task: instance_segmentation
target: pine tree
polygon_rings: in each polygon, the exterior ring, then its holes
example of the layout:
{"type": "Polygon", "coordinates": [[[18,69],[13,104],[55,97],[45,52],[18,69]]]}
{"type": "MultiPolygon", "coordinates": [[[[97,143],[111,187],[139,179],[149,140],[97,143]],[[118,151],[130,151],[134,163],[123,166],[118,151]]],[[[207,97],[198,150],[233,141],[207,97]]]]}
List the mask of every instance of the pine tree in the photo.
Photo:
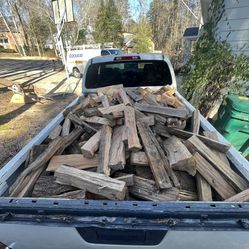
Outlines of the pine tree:
{"type": "Polygon", "coordinates": [[[132,32],[134,36],[134,40],[135,44],[132,50],[134,51],[132,52],[138,52],[145,53],[152,52],[153,48],[152,36],[152,32],[150,24],[147,21],[145,16],[140,16],[138,23],[136,23],[133,25],[132,32]]]}
{"type": "Polygon", "coordinates": [[[114,2],[114,0],[108,0],[106,4],[105,4],[103,0],[102,0],[101,5],[99,9],[97,18],[95,26],[94,39],[95,37],[96,42],[102,43],[109,42],[113,42],[115,46],[119,46],[122,45],[122,33],[123,29],[122,24],[122,19],[118,12],[118,10],[114,2]]]}

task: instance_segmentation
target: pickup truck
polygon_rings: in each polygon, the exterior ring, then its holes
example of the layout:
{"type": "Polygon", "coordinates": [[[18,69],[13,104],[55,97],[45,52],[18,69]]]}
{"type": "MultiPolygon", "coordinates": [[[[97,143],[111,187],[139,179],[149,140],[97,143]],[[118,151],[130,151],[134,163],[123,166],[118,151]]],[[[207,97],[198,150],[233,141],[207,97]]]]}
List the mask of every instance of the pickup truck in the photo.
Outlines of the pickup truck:
{"type": "MultiPolygon", "coordinates": [[[[63,114],[60,113],[10,161],[0,170],[0,223],[0,248],[35,249],[51,249],[108,248],[127,249],[132,248],[181,249],[185,248],[200,249],[220,249],[249,248],[249,203],[217,202],[198,202],[180,201],[162,202],[140,201],[112,201],[41,198],[11,198],[6,195],[7,191],[18,175],[22,172],[27,154],[33,145],[42,143],[54,128],[63,121],[63,114]]],[[[82,94],[86,95],[96,92],[97,88],[115,84],[122,84],[126,87],[148,87],[157,88],[167,83],[176,87],[176,78],[171,64],[167,56],[156,54],[129,54],[120,56],[116,55],[93,58],[87,63],[82,84],[82,94]]],[[[231,146],[227,155],[232,166],[245,180],[249,181],[249,163],[231,146]]],[[[216,130],[205,118],[201,117],[201,126],[203,130],[210,131],[216,130]]],[[[177,92],[177,96],[191,112],[196,109],[177,92]]],[[[227,142],[220,134],[219,136],[220,141],[227,142]]],[[[70,105],[75,105],[78,100],[74,100],[70,105]]]]}

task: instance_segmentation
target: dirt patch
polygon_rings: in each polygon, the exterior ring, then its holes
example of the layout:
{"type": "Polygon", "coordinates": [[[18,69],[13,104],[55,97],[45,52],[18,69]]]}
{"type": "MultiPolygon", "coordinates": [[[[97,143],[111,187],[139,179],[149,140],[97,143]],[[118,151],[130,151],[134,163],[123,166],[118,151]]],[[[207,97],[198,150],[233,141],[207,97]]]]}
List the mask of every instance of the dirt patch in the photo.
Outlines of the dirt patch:
{"type": "Polygon", "coordinates": [[[0,161],[0,168],[3,166],[26,144],[40,131],[46,126],[48,122],[64,109],[71,101],[77,97],[75,94],[68,94],[63,96],[57,97],[55,101],[45,100],[40,103],[22,105],[24,104],[14,104],[9,102],[12,96],[12,92],[8,92],[0,93],[0,161]]]}

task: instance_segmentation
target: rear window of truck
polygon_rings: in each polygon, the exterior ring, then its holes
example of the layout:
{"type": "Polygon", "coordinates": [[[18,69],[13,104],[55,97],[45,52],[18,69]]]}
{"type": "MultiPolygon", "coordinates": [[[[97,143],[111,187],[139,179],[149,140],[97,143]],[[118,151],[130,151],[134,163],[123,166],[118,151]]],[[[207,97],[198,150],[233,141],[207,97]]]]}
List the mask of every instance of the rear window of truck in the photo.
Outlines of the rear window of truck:
{"type": "Polygon", "coordinates": [[[116,61],[104,63],[98,63],[90,65],[87,72],[86,79],[86,88],[91,89],[113,85],[123,84],[125,88],[126,87],[134,87],[153,86],[157,86],[172,85],[172,79],[170,71],[168,64],[164,61],[147,61],[140,60],[138,61],[128,61],[116,62],[116,61]]]}

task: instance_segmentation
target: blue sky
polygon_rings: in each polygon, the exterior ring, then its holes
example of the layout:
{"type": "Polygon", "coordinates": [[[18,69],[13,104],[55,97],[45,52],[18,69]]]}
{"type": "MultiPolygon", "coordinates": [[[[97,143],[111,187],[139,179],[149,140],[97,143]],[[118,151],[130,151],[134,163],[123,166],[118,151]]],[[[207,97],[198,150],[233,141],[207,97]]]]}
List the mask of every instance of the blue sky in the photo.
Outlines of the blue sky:
{"type": "MultiPolygon", "coordinates": [[[[137,20],[137,19],[139,16],[141,10],[140,9],[139,0],[129,0],[130,7],[131,13],[133,19],[137,20]]],[[[144,7],[146,12],[149,8],[150,4],[152,0],[144,0],[145,5],[144,7]]]]}

